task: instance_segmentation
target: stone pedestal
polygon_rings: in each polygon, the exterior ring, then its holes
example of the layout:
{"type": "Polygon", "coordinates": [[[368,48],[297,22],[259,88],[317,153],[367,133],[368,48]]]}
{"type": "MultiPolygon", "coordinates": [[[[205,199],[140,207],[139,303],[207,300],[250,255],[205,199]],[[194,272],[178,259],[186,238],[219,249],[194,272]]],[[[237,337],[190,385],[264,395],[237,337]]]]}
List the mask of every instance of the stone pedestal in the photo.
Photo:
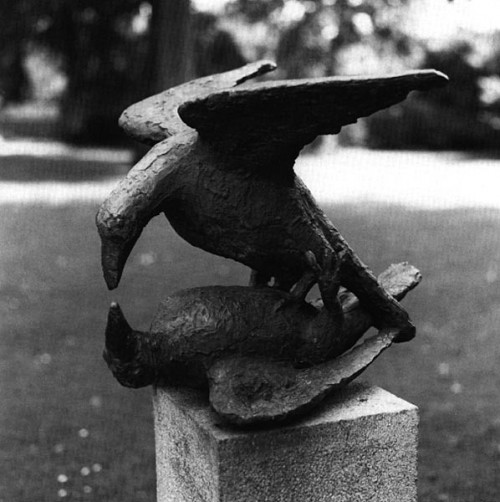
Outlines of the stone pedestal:
{"type": "Polygon", "coordinates": [[[256,430],[240,430],[223,426],[208,404],[206,396],[186,389],[156,389],[154,399],[157,469],[158,502],[364,502],[368,501],[393,502],[416,502],[418,411],[416,407],[379,388],[356,383],[326,400],[319,408],[302,419],[285,426],[256,430]]]}

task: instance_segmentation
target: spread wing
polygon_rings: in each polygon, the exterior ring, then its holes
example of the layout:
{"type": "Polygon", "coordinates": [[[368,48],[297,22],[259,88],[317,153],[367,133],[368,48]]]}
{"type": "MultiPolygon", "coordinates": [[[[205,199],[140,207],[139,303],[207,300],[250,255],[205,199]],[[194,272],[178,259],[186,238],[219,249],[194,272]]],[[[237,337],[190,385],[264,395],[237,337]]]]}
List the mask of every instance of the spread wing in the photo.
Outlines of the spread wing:
{"type": "Polygon", "coordinates": [[[179,107],[178,114],[187,125],[197,130],[202,138],[214,143],[221,143],[224,150],[241,155],[244,161],[277,166],[284,162],[292,165],[301,148],[319,135],[338,133],[342,126],[356,122],[358,118],[364,117],[402,101],[412,90],[425,90],[444,85],[448,80],[444,74],[433,70],[422,70],[388,77],[328,78],[264,82],[248,84],[220,91],[186,102],[179,107]]]}
{"type": "MultiPolygon", "coordinates": [[[[209,370],[210,401],[213,408],[228,421],[241,425],[251,425],[265,422],[286,420],[291,417],[300,415],[316,405],[329,394],[343,387],[358,376],[384,351],[393,343],[398,331],[383,330],[339,356],[310,368],[298,369],[285,362],[278,362],[271,359],[236,355],[217,361],[209,370]]],[[[421,274],[416,268],[406,262],[392,265],[379,276],[379,280],[389,293],[399,300],[418,285],[421,279],[421,274]]],[[[345,292],[341,299],[344,316],[344,327],[354,345],[372,324],[372,319],[352,293],[345,292]]]]}
{"type": "Polygon", "coordinates": [[[237,356],[220,360],[209,370],[210,402],[215,411],[229,422],[240,425],[251,425],[285,420],[304,413],[316,405],[329,394],[345,386],[360,374],[384,351],[392,344],[397,332],[383,330],[341,356],[311,368],[297,369],[285,364],[269,360],[237,356]]]}
{"type": "Polygon", "coordinates": [[[209,76],[194,80],[167,90],[135,104],[126,109],[122,114],[119,120],[120,125],[128,135],[137,140],[149,144],[155,144],[175,134],[189,129],[180,119],[177,113],[178,107],[186,101],[207,96],[214,92],[239,85],[250,79],[274,70],[276,67],[274,63],[267,61],[259,61],[228,72],[209,76]]]}

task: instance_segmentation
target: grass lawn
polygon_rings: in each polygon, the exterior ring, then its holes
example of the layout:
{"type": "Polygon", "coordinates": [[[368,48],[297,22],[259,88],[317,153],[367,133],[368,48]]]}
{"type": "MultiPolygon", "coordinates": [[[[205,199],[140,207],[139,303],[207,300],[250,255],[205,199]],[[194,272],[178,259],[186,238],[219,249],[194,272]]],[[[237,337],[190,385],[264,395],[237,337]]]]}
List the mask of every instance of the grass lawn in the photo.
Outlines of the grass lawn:
{"type": "MultiPolygon", "coordinates": [[[[203,253],[183,242],[159,216],[145,231],[130,260],[118,292],[108,293],[100,274],[99,243],[93,220],[96,208],[93,204],[57,205],[2,205],[0,213],[0,381],[0,502],[38,502],[54,500],[124,502],[155,500],[153,425],[149,389],[134,391],[119,387],[100,358],[108,303],[118,299],[132,326],[145,330],[161,298],[179,288],[211,284],[246,284],[248,271],[238,264],[203,253]]],[[[409,211],[400,207],[343,205],[326,208],[329,215],[363,259],[377,273],[394,261],[410,261],[421,269],[425,279],[405,302],[420,332],[413,342],[393,347],[366,373],[366,378],[421,407],[419,501],[494,502],[500,499],[500,366],[500,211],[490,210],[409,211]]]]}

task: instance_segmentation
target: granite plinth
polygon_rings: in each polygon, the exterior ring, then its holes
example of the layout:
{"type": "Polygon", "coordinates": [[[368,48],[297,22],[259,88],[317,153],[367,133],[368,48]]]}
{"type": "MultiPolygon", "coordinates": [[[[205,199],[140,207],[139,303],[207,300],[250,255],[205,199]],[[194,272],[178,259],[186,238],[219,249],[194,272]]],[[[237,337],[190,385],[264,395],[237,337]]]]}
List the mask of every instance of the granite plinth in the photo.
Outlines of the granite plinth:
{"type": "Polygon", "coordinates": [[[256,430],[242,430],[226,426],[210,408],[205,394],[186,389],[155,389],[154,400],[157,471],[157,502],[342,502],[347,501],[416,502],[418,410],[415,406],[379,388],[356,383],[330,397],[312,413],[289,424],[256,430]]]}

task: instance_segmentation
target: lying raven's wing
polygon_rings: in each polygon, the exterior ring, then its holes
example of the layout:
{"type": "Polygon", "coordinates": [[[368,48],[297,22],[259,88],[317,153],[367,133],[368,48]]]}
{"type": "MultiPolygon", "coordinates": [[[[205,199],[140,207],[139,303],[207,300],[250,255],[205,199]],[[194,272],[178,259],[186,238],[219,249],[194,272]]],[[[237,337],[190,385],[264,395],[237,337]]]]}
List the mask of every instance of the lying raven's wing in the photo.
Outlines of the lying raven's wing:
{"type": "MultiPolygon", "coordinates": [[[[302,414],[321,402],[327,395],[343,387],[358,376],[385,350],[391,345],[397,335],[397,330],[382,330],[377,334],[333,359],[309,368],[297,369],[289,364],[265,358],[242,356],[237,355],[217,361],[209,370],[210,401],[213,408],[228,421],[241,425],[251,425],[266,422],[280,421],[302,414]]],[[[379,281],[388,292],[399,300],[418,285],[421,279],[421,274],[416,268],[406,262],[392,265],[379,276],[379,281]]],[[[346,348],[353,346],[373,323],[373,319],[350,292],[344,292],[341,299],[344,316],[344,329],[347,334],[346,339],[352,342],[346,348]]]]}
{"type": "Polygon", "coordinates": [[[296,369],[291,366],[266,359],[262,359],[238,356],[220,360],[209,370],[210,402],[215,411],[231,423],[242,425],[252,425],[280,421],[302,414],[315,406],[330,393],[346,385],[360,374],[386,349],[391,345],[398,331],[383,330],[348,352],[334,359],[310,368],[296,369]]]}
{"type": "Polygon", "coordinates": [[[179,115],[185,123],[198,131],[201,137],[213,143],[220,144],[217,148],[238,155],[247,166],[291,166],[301,148],[320,134],[337,134],[342,126],[356,122],[358,118],[363,117],[402,101],[412,90],[425,90],[444,85],[448,79],[442,73],[432,70],[423,70],[387,77],[327,78],[251,83],[220,91],[186,102],[179,107],[179,115]]]}
{"type": "Polygon", "coordinates": [[[137,140],[149,144],[154,144],[189,128],[181,121],[177,113],[178,106],[186,101],[207,96],[213,92],[239,85],[246,81],[275,69],[274,63],[267,61],[259,61],[234,70],[197,79],[172,88],[132,105],[123,112],[119,120],[120,125],[128,135],[137,140]]]}

